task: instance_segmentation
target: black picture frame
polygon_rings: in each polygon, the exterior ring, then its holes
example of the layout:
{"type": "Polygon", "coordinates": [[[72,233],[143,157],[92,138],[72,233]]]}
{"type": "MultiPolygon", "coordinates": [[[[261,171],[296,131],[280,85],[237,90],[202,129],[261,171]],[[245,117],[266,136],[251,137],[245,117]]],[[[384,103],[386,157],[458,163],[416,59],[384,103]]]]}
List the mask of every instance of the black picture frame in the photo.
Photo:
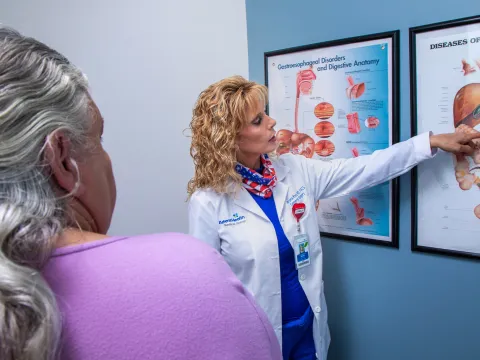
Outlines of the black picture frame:
{"type": "MultiPolygon", "coordinates": [[[[270,57],[304,51],[335,47],[345,45],[354,44],[376,40],[389,39],[392,45],[391,49],[392,53],[391,59],[392,109],[391,136],[392,141],[392,145],[399,142],[400,126],[400,70],[399,65],[400,57],[399,44],[400,30],[394,30],[371,34],[354,37],[340,39],[271,51],[264,52],[264,68],[265,84],[268,88],[269,83],[268,74],[268,60],[270,57]]],[[[397,249],[399,248],[399,200],[400,192],[399,179],[396,178],[390,181],[391,187],[391,218],[392,220],[390,241],[379,240],[365,236],[351,236],[343,234],[320,231],[321,236],[326,237],[353,242],[382,246],[397,249]]],[[[267,103],[266,111],[269,115],[269,107],[267,103]]]]}
{"type": "MultiPolygon", "coordinates": [[[[410,91],[411,113],[411,137],[418,135],[418,119],[417,115],[418,111],[417,94],[417,69],[416,36],[420,34],[474,24],[480,24],[480,15],[451,20],[413,27],[409,28],[410,78],[410,91]]],[[[411,248],[412,252],[429,254],[460,258],[474,260],[480,260],[480,253],[475,253],[435,247],[427,246],[419,244],[418,226],[419,228],[418,215],[418,168],[416,167],[411,170],[411,248]]]]}

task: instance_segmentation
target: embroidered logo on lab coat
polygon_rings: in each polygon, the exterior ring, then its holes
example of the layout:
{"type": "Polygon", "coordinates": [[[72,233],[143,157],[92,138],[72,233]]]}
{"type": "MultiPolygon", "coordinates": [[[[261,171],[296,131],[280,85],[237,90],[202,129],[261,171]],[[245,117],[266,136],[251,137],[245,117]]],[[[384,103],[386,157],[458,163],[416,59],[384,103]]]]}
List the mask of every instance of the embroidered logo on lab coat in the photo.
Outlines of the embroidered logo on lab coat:
{"type": "Polygon", "coordinates": [[[305,190],[306,190],[305,186],[303,186],[295,192],[292,196],[287,199],[287,203],[290,207],[291,206],[295,203],[299,202],[303,200],[305,196],[305,190]]]}
{"type": "Polygon", "coordinates": [[[231,218],[219,221],[219,225],[226,225],[224,226],[236,225],[242,223],[246,221],[246,217],[238,214],[239,213],[235,213],[231,218]]]}

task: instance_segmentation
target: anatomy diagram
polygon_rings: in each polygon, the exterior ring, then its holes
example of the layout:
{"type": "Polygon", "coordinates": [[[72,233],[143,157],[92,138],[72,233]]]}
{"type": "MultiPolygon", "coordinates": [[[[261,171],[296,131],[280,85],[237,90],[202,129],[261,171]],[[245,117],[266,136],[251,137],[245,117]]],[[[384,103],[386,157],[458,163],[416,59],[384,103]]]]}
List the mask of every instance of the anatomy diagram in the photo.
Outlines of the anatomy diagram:
{"type": "Polygon", "coordinates": [[[476,69],[467,62],[467,60],[463,59],[462,59],[462,70],[465,76],[466,76],[472,73],[476,72],[476,69]]]}
{"type": "MultiPolygon", "coordinates": [[[[347,79],[350,86],[346,90],[347,97],[351,100],[354,100],[359,98],[365,93],[366,87],[364,82],[362,82],[355,84],[352,76],[348,76],[347,79]]],[[[346,115],[348,124],[348,131],[352,134],[356,134],[360,133],[361,129],[358,112],[353,112],[346,115]]],[[[377,117],[373,116],[368,116],[364,122],[365,127],[369,129],[375,129],[380,125],[380,121],[377,117]]]]}
{"type": "Polygon", "coordinates": [[[297,132],[293,132],[286,129],[282,129],[277,132],[277,140],[279,144],[277,151],[278,155],[284,154],[290,152],[294,154],[298,154],[310,158],[313,156],[315,143],[311,137],[306,134],[297,132]]]}
{"type": "Polygon", "coordinates": [[[357,99],[361,97],[365,91],[365,83],[362,82],[360,83],[355,84],[352,76],[348,76],[347,79],[349,86],[346,90],[347,97],[350,99],[357,99]]]}
{"type": "Polygon", "coordinates": [[[352,203],[355,209],[356,217],[356,222],[358,225],[365,226],[369,226],[373,225],[373,221],[369,218],[365,217],[365,209],[360,207],[358,199],[355,197],[351,197],[350,200],[352,203]]]}
{"type": "Polygon", "coordinates": [[[352,134],[357,134],[361,131],[359,119],[357,111],[346,115],[348,124],[348,131],[352,134]]]}
{"type": "MultiPolygon", "coordinates": [[[[321,138],[328,138],[332,136],[335,131],[335,127],[332,122],[325,120],[333,116],[334,112],[334,106],[327,102],[322,102],[317,104],[314,110],[315,116],[320,119],[325,119],[317,123],[314,128],[314,131],[317,136],[321,138]]],[[[317,154],[322,157],[326,157],[330,156],[334,153],[335,149],[335,145],[331,141],[327,140],[319,140],[315,145],[314,149],[317,154]]]]}
{"type": "Polygon", "coordinates": [[[315,151],[318,155],[322,157],[326,157],[330,156],[334,153],[335,149],[335,146],[331,141],[327,140],[321,140],[315,144],[315,151]]]}
{"type": "Polygon", "coordinates": [[[334,106],[327,102],[321,102],[315,106],[314,113],[314,114],[318,119],[323,120],[329,119],[329,118],[333,116],[334,112],[334,106]]]}
{"type": "Polygon", "coordinates": [[[380,122],[378,118],[374,116],[369,116],[365,121],[365,126],[368,128],[375,128],[379,126],[380,122]]]}
{"type": "MultiPolygon", "coordinates": [[[[462,71],[465,77],[466,76],[476,72],[477,70],[475,67],[475,65],[472,66],[466,59],[462,59],[462,71]]],[[[479,59],[475,59],[475,63],[478,68],[480,69],[480,57],[479,59]]]]}
{"type": "MultiPolygon", "coordinates": [[[[480,83],[471,83],[461,88],[454,97],[453,112],[454,124],[456,132],[473,133],[479,132],[474,128],[480,124],[480,83]]],[[[476,139],[472,141],[478,146],[472,156],[458,155],[454,155],[455,176],[460,188],[465,191],[469,190],[475,185],[480,190],[480,140],[476,139]]],[[[475,207],[474,212],[475,216],[480,220],[480,204],[475,207]]]]}
{"type": "Polygon", "coordinates": [[[351,150],[353,157],[357,157],[359,156],[359,152],[357,148],[358,147],[355,147],[351,149],[351,150]]]}
{"type": "Polygon", "coordinates": [[[279,144],[277,152],[279,154],[284,154],[290,152],[294,154],[302,155],[308,158],[312,157],[314,153],[315,142],[311,137],[306,134],[299,132],[298,119],[299,101],[301,95],[310,95],[313,87],[313,80],[316,80],[316,76],[311,67],[309,69],[298,71],[296,79],[296,98],[294,120],[294,131],[283,129],[278,131],[277,138],[279,144]]]}
{"type": "Polygon", "coordinates": [[[321,138],[326,138],[330,137],[334,134],[335,130],[335,126],[329,121],[322,121],[318,123],[314,126],[314,131],[317,136],[321,138]]]}

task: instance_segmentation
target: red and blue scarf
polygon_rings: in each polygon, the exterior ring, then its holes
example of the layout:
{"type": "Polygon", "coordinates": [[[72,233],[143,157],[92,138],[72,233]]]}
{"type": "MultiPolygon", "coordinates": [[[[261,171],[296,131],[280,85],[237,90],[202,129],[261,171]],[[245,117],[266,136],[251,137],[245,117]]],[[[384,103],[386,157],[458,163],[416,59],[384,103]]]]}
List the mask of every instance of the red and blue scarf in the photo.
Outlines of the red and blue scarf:
{"type": "Polygon", "coordinates": [[[276,174],[271,161],[266,154],[261,156],[261,162],[263,170],[261,174],[256,171],[246,167],[243,165],[238,163],[235,170],[242,176],[243,186],[249,191],[254,194],[264,198],[270,198],[273,194],[272,190],[276,183],[277,179],[276,174]]]}

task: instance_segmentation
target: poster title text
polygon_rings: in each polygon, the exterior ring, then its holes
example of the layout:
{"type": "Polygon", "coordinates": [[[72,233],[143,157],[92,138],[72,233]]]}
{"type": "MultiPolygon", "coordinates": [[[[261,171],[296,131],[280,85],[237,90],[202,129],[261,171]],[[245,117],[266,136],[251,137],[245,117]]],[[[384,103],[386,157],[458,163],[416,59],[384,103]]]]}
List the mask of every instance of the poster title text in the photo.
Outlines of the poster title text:
{"type": "Polygon", "coordinates": [[[480,37],[474,37],[470,39],[461,39],[452,41],[448,41],[430,44],[430,49],[432,50],[436,49],[447,48],[457,46],[468,45],[469,43],[474,44],[480,44],[480,37]]]}
{"type": "Polygon", "coordinates": [[[369,66],[373,65],[376,66],[380,63],[380,59],[370,59],[356,60],[348,62],[345,56],[340,56],[336,55],[335,57],[324,57],[309,61],[304,60],[301,62],[289,64],[278,64],[277,68],[280,70],[295,68],[301,68],[311,66],[311,67],[316,66],[316,71],[322,71],[331,70],[336,71],[341,69],[350,68],[361,66],[369,66]]]}

